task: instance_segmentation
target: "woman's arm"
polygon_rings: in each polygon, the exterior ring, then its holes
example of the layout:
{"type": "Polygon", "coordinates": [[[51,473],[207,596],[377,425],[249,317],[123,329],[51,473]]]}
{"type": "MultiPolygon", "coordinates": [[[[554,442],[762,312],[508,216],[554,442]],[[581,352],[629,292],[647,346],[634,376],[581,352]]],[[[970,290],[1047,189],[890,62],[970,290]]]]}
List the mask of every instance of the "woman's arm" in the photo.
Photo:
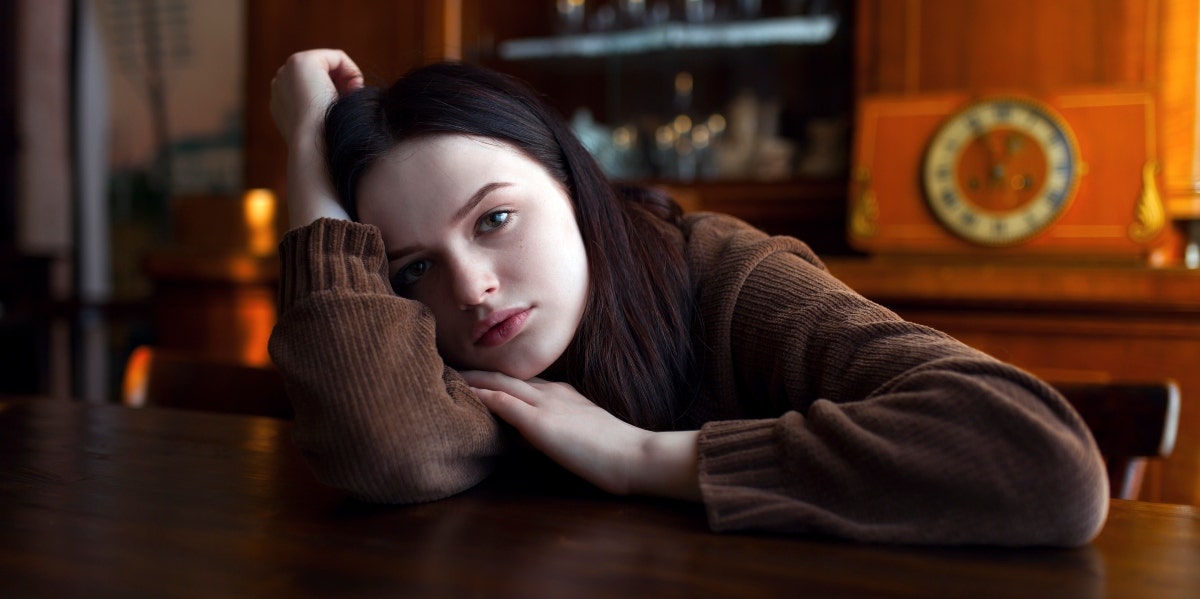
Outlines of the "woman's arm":
{"type": "Polygon", "coordinates": [[[450,495],[476,484],[492,470],[492,458],[501,450],[499,426],[454,371],[444,366],[435,348],[433,316],[418,303],[395,296],[388,283],[384,247],[376,228],[351,222],[335,197],[324,163],[320,134],[326,109],[336,97],[363,85],[360,71],[343,52],[332,50],[315,50],[292,55],[272,82],[271,112],[288,147],[288,201],[291,230],[281,243],[280,316],[269,343],[272,359],[284,375],[295,414],[293,436],[319,479],[364,499],[383,502],[427,501],[450,495]]]}
{"type": "Polygon", "coordinates": [[[1053,389],[1026,373],[972,349],[939,332],[903,320],[835,281],[801,243],[742,230],[704,232],[711,222],[693,233],[693,245],[714,239],[714,248],[698,248],[711,259],[702,297],[708,347],[717,348],[704,365],[713,383],[708,405],[740,416],[704,424],[699,441],[700,482],[711,525],[718,530],[762,530],[818,533],[863,540],[913,543],[1082,544],[1097,533],[1107,510],[1107,486],[1102,461],[1085,424],[1053,389]]]}
{"type": "Polygon", "coordinates": [[[498,424],[457,373],[445,366],[436,350],[433,315],[422,304],[393,295],[387,280],[383,245],[376,227],[345,221],[323,219],[287,233],[280,247],[282,269],[279,318],[268,345],[274,362],[282,372],[295,413],[293,436],[319,480],[366,500],[390,503],[428,501],[457,493],[483,480],[493,468],[493,458],[503,449],[498,424]]]}
{"type": "Polygon", "coordinates": [[[363,87],[362,73],[347,55],[339,50],[318,49],[293,54],[279,70],[271,83],[270,109],[276,125],[288,148],[288,163],[287,168],[289,228],[305,226],[320,218],[350,219],[338,202],[325,168],[321,133],[326,110],[339,96],[363,87]]]}

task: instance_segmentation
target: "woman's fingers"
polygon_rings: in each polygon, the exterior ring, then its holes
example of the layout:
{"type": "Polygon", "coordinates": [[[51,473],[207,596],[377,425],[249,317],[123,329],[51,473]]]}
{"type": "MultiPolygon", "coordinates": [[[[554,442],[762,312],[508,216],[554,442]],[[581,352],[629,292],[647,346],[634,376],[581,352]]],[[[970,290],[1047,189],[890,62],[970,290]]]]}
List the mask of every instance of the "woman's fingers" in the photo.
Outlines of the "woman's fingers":
{"type": "Polygon", "coordinates": [[[293,54],[277,72],[271,83],[271,112],[285,140],[290,143],[299,130],[316,127],[328,106],[340,96],[363,86],[363,75],[352,59],[342,51],[330,49],[316,49],[293,54]]]}
{"type": "Polygon", "coordinates": [[[477,397],[486,408],[501,419],[520,429],[528,424],[535,408],[529,393],[530,388],[521,381],[496,372],[478,371],[464,371],[460,373],[477,397]]]}
{"type": "Polygon", "coordinates": [[[460,373],[469,385],[476,388],[487,389],[504,392],[531,405],[537,405],[537,390],[531,383],[514,378],[499,372],[481,371],[464,371],[460,373]]]}
{"type": "Polygon", "coordinates": [[[520,399],[503,391],[472,386],[471,389],[488,410],[501,419],[520,430],[528,424],[530,419],[535,415],[536,408],[520,399]]]}
{"type": "Polygon", "coordinates": [[[361,71],[351,58],[343,51],[334,49],[316,49],[295,54],[292,58],[301,63],[311,63],[318,70],[324,73],[331,83],[335,92],[340,96],[363,86],[363,76],[361,71]]]}
{"type": "Polygon", "coordinates": [[[340,97],[363,86],[364,82],[363,74],[357,65],[351,60],[349,56],[339,50],[334,54],[328,57],[329,63],[328,71],[340,97]]]}
{"type": "Polygon", "coordinates": [[[289,61],[300,65],[309,64],[326,75],[333,84],[336,90],[340,95],[363,86],[363,76],[361,70],[356,64],[345,52],[335,49],[314,49],[296,53],[289,57],[289,61]]]}

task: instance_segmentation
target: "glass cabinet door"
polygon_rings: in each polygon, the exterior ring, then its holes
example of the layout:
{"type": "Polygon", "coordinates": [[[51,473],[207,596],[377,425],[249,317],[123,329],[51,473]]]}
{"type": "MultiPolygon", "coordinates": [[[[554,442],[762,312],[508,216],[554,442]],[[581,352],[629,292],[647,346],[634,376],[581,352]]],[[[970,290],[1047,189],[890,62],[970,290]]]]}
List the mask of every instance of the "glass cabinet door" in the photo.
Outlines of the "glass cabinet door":
{"type": "Polygon", "coordinates": [[[824,0],[561,0],[538,2],[474,2],[464,12],[464,28],[477,43],[467,45],[467,58],[521,77],[546,94],[613,178],[687,183],[709,181],[782,181],[839,177],[845,174],[852,107],[849,3],[824,0]]]}
{"type": "Polygon", "coordinates": [[[561,112],[612,179],[655,183],[670,187],[688,208],[730,212],[772,232],[827,237],[813,245],[841,250],[853,109],[852,64],[853,1],[843,0],[556,0],[509,2],[475,0],[463,4],[464,59],[517,76],[536,88],[561,112]]]}

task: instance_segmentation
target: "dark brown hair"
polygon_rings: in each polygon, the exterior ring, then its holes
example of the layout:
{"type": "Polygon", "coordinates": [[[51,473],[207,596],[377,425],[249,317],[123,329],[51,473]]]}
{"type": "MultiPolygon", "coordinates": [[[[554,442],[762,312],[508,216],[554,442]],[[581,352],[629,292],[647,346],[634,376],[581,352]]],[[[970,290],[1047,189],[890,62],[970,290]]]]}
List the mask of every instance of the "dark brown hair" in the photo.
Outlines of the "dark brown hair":
{"type": "Polygon", "coordinates": [[[566,124],[528,87],[514,79],[481,67],[458,63],[438,63],[414,69],[387,89],[368,87],[337,100],[326,115],[325,136],[328,166],[337,195],[351,217],[357,219],[357,185],[367,168],[401,142],[428,134],[461,134],[491,138],[509,143],[543,166],[569,193],[586,251],[591,285],[582,323],[564,357],[564,378],[585,396],[623,420],[653,430],[671,429],[682,405],[689,402],[695,380],[695,362],[691,334],[695,313],[692,285],[683,253],[679,206],[665,194],[641,187],[612,185],[566,124]]]}

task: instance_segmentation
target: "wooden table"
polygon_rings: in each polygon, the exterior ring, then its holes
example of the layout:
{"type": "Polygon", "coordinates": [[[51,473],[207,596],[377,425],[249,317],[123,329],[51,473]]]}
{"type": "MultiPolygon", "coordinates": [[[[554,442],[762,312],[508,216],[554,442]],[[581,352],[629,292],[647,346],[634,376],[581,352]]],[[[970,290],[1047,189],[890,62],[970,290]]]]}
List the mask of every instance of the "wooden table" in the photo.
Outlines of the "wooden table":
{"type": "Polygon", "coordinates": [[[698,505],[604,496],[550,468],[506,468],[476,489],[440,502],[413,506],[378,506],[359,503],[315,482],[289,439],[289,423],[270,419],[166,410],[87,405],[61,400],[25,400],[0,411],[0,595],[11,597],[55,596],[442,596],[556,597],[725,596],[744,597],[839,596],[1200,597],[1200,509],[1133,502],[1114,502],[1105,531],[1090,546],[1074,549],[923,548],[865,545],[818,539],[710,533],[698,505]]]}

